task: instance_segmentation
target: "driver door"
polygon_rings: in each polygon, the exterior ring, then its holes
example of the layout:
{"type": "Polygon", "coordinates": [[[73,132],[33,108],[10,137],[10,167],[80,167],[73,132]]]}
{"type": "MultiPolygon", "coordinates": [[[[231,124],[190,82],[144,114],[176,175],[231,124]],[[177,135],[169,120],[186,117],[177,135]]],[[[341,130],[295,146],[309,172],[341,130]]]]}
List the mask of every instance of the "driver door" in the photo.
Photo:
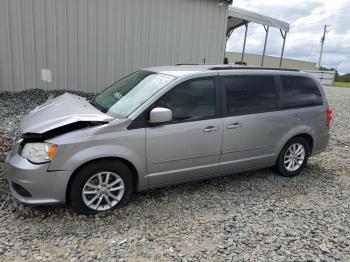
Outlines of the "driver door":
{"type": "Polygon", "coordinates": [[[162,97],[155,103],[154,107],[164,107],[172,110],[173,116],[173,120],[164,124],[146,127],[146,149],[148,176],[150,185],[166,184],[181,181],[190,180],[202,177],[214,175],[219,172],[219,165],[223,133],[223,121],[219,107],[219,94],[217,88],[215,77],[206,77],[187,81],[176,86],[162,97]]]}

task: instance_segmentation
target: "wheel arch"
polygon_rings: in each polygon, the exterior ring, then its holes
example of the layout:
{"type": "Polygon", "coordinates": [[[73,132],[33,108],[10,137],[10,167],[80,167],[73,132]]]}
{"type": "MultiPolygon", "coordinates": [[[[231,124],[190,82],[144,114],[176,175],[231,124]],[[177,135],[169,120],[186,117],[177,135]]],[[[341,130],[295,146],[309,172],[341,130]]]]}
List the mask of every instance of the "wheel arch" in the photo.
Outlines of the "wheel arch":
{"type": "Polygon", "coordinates": [[[139,185],[139,175],[137,170],[135,166],[129,161],[123,158],[112,156],[114,157],[103,157],[91,160],[88,161],[82,164],[75,169],[69,179],[67,184],[65,196],[67,206],[71,203],[70,200],[70,194],[72,183],[74,179],[80,170],[85,166],[94,162],[98,162],[104,160],[118,161],[124,164],[129,168],[131,172],[133,177],[134,189],[136,191],[139,185]]]}
{"type": "Polygon", "coordinates": [[[288,138],[283,140],[283,141],[280,145],[278,151],[276,160],[277,162],[278,157],[280,154],[284,146],[291,140],[297,137],[301,137],[305,139],[307,142],[309,146],[309,157],[312,153],[312,152],[314,145],[314,137],[308,132],[303,132],[295,134],[293,136],[289,136],[288,138]]]}
{"type": "Polygon", "coordinates": [[[314,139],[310,134],[304,133],[300,133],[302,134],[299,134],[293,137],[287,141],[288,143],[288,141],[297,137],[301,137],[305,139],[308,143],[309,147],[309,157],[312,153],[314,144],[314,139]]]}
{"type": "Polygon", "coordinates": [[[315,139],[313,134],[310,129],[305,129],[298,132],[289,133],[284,136],[284,137],[278,145],[278,147],[276,150],[277,154],[276,155],[275,163],[276,162],[278,158],[280,153],[283,148],[290,140],[295,138],[297,137],[301,137],[305,139],[308,142],[309,146],[309,156],[311,155],[314,147],[314,143],[315,139]]]}

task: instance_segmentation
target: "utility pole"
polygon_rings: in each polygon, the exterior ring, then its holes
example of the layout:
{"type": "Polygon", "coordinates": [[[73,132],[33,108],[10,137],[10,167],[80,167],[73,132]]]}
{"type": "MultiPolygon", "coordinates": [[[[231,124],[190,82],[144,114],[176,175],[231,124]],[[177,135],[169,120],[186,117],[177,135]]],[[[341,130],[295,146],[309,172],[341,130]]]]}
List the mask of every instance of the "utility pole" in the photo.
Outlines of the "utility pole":
{"type": "Polygon", "coordinates": [[[323,47],[325,39],[325,36],[327,32],[327,25],[325,25],[324,28],[323,35],[321,39],[321,47],[319,59],[317,68],[319,71],[319,69],[321,65],[322,56],[323,52],[323,47]]]}

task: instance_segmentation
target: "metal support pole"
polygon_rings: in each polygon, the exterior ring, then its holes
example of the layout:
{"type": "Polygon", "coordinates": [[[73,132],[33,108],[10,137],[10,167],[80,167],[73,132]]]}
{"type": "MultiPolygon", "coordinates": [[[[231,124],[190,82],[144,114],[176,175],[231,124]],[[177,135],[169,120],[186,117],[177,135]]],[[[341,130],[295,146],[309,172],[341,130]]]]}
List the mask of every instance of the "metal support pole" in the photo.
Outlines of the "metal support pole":
{"type": "Polygon", "coordinates": [[[230,31],[226,33],[225,42],[224,50],[224,54],[223,58],[224,56],[224,60],[225,62],[226,54],[227,44],[230,37],[233,31],[233,29],[230,30],[230,31]]]}
{"type": "Polygon", "coordinates": [[[269,26],[267,26],[263,25],[266,33],[265,37],[264,46],[262,58],[261,65],[263,67],[265,55],[266,50],[266,46],[268,37],[269,30],[269,26]]]}
{"type": "Polygon", "coordinates": [[[287,32],[286,30],[283,34],[283,31],[280,29],[281,34],[283,39],[283,43],[281,55],[280,60],[279,67],[280,69],[282,65],[283,53],[284,55],[285,44],[287,33],[287,32]]]}
{"type": "Polygon", "coordinates": [[[327,31],[327,25],[325,25],[324,28],[323,35],[321,39],[321,47],[318,63],[317,68],[319,71],[319,69],[321,65],[323,50],[323,49],[325,38],[327,31]]]}
{"type": "Polygon", "coordinates": [[[246,42],[248,27],[248,22],[246,21],[244,21],[245,29],[245,33],[243,47],[241,58],[241,63],[243,63],[245,50],[246,42]]]}

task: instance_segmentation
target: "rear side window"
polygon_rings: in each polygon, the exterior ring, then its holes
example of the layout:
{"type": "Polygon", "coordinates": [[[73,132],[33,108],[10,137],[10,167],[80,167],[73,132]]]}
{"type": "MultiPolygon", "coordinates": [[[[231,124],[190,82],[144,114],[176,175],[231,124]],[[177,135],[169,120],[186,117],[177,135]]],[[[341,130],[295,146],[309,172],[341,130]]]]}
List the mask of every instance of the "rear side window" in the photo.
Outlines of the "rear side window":
{"type": "Polygon", "coordinates": [[[223,81],[225,87],[226,97],[227,115],[240,115],[274,111],[276,108],[277,97],[276,94],[274,76],[243,75],[245,76],[236,76],[224,77],[223,81]]]}
{"type": "Polygon", "coordinates": [[[282,99],[282,103],[284,108],[292,108],[310,106],[315,106],[322,105],[322,97],[320,92],[315,82],[309,78],[296,76],[281,76],[283,86],[282,99]]]}

